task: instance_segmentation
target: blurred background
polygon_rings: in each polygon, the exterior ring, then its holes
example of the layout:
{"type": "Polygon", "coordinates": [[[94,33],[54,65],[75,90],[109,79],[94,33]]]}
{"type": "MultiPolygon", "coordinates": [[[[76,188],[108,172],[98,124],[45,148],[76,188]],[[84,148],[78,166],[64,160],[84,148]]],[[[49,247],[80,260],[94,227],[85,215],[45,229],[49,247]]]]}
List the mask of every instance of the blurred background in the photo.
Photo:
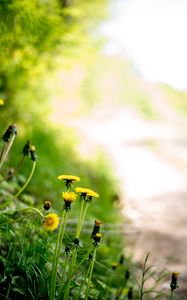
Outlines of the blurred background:
{"type": "MultiPolygon", "coordinates": [[[[153,258],[162,266],[181,271],[184,275],[187,264],[186,250],[187,246],[186,216],[187,208],[187,154],[186,150],[187,138],[187,61],[186,57],[187,49],[186,31],[187,27],[187,2],[183,0],[92,0],[34,0],[13,1],[9,0],[0,2],[0,98],[5,102],[0,107],[1,133],[12,121],[18,125],[19,139],[15,144],[13,152],[18,153],[21,146],[28,137],[36,146],[39,155],[38,168],[30,187],[39,202],[47,196],[53,198],[58,207],[58,194],[56,178],[61,173],[71,173],[83,177],[83,185],[94,185],[101,196],[102,206],[92,213],[107,222],[127,222],[131,233],[127,235],[129,250],[138,260],[150,251],[153,258]]],[[[12,157],[16,162],[16,155],[12,153],[12,157]]]]}

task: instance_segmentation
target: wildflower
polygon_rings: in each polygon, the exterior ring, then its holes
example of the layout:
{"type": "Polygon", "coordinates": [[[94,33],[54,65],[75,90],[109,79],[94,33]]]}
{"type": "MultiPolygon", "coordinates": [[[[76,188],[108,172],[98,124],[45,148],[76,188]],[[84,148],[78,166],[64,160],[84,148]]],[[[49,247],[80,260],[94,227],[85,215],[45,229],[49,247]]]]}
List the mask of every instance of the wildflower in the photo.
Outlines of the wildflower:
{"type": "Polygon", "coordinates": [[[96,220],[95,221],[95,222],[93,230],[91,235],[92,239],[96,234],[97,232],[98,234],[100,230],[100,226],[104,223],[102,221],[96,220]]]}
{"type": "Polygon", "coordinates": [[[3,106],[4,104],[4,100],[2,99],[0,99],[0,106],[3,106]]]}
{"type": "Polygon", "coordinates": [[[79,247],[80,243],[80,240],[77,238],[75,238],[74,241],[74,245],[75,247],[79,247]]]}
{"type": "Polygon", "coordinates": [[[49,210],[51,207],[51,202],[48,200],[45,201],[43,206],[45,210],[49,210]]]}
{"type": "Polygon", "coordinates": [[[112,266],[112,270],[115,270],[117,268],[118,264],[117,263],[113,263],[112,266]]]}
{"type": "Polygon", "coordinates": [[[62,195],[63,199],[65,203],[64,208],[66,211],[71,209],[71,203],[75,201],[77,196],[74,192],[63,192],[62,195]]]}
{"type": "Polygon", "coordinates": [[[93,199],[91,198],[98,198],[99,196],[99,194],[92,190],[90,190],[87,194],[87,200],[90,201],[93,199]]]}
{"type": "Polygon", "coordinates": [[[68,246],[66,246],[64,251],[66,255],[69,255],[70,253],[70,247],[68,246]]]}
{"type": "Polygon", "coordinates": [[[57,215],[58,214],[52,213],[51,213],[46,216],[44,222],[43,220],[43,225],[46,230],[49,231],[55,231],[53,230],[57,229],[59,223],[59,219],[57,215]]]}
{"type": "Polygon", "coordinates": [[[30,151],[31,143],[29,139],[24,146],[22,150],[22,152],[24,156],[28,156],[30,151]]]}
{"type": "Polygon", "coordinates": [[[88,259],[90,261],[92,261],[93,257],[93,254],[89,254],[88,259]]]}
{"type": "Polygon", "coordinates": [[[68,190],[74,182],[76,182],[80,181],[80,178],[78,176],[68,175],[61,175],[57,177],[59,180],[64,180],[65,182],[65,184],[67,188],[68,190]]]}
{"type": "Polygon", "coordinates": [[[9,126],[4,134],[3,134],[2,138],[4,142],[9,142],[10,137],[12,136],[10,135],[16,135],[17,133],[17,129],[15,124],[13,124],[9,126]]]}
{"type": "Polygon", "coordinates": [[[174,291],[178,286],[179,288],[177,281],[179,274],[179,272],[173,272],[172,275],[170,287],[171,287],[171,291],[174,291]]]}
{"type": "Polygon", "coordinates": [[[102,236],[102,234],[100,233],[96,233],[94,237],[93,238],[94,242],[93,242],[95,246],[99,246],[102,236]]]}
{"type": "Polygon", "coordinates": [[[130,277],[130,271],[127,269],[125,273],[125,278],[127,281],[130,277]]]}
{"type": "Polygon", "coordinates": [[[38,157],[36,153],[36,151],[35,146],[31,145],[30,147],[30,151],[31,159],[32,161],[36,161],[38,157]]]}
{"type": "Polygon", "coordinates": [[[74,190],[78,193],[80,193],[80,199],[86,200],[87,201],[91,201],[93,197],[100,197],[98,196],[100,195],[91,189],[82,187],[78,187],[74,190]]]}
{"type": "Polygon", "coordinates": [[[122,265],[123,265],[124,261],[124,255],[122,253],[119,259],[119,264],[122,265]]]}

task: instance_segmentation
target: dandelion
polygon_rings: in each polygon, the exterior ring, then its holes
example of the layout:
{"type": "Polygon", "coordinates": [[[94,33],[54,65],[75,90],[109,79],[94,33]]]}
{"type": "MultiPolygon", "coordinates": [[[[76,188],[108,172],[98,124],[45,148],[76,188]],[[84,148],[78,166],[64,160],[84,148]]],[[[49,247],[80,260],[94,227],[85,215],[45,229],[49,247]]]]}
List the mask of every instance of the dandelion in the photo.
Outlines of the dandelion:
{"type": "Polygon", "coordinates": [[[43,207],[45,210],[49,210],[51,207],[51,202],[48,200],[47,199],[44,203],[43,207]]]}
{"type": "Polygon", "coordinates": [[[22,152],[24,156],[28,156],[30,152],[31,144],[30,140],[28,140],[24,146],[22,150],[22,152]]]}
{"type": "Polygon", "coordinates": [[[118,264],[116,263],[112,263],[112,270],[115,270],[118,266],[118,264]]]}
{"type": "Polygon", "coordinates": [[[133,289],[131,286],[128,291],[127,298],[128,296],[128,300],[134,299],[133,298],[133,289]]]}
{"type": "Polygon", "coordinates": [[[52,213],[51,213],[46,216],[44,222],[43,220],[43,225],[45,229],[45,230],[50,231],[55,231],[53,230],[57,229],[59,223],[59,219],[57,215],[58,214],[52,213]]]}
{"type": "Polygon", "coordinates": [[[3,135],[2,138],[4,142],[9,142],[10,139],[12,135],[16,135],[17,133],[17,129],[15,124],[11,124],[13,125],[9,125],[6,131],[3,135]]]}
{"type": "Polygon", "coordinates": [[[31,156],[31,160],[34,161],[36,161],[38,157],[38,154],[37,156],[35,146],[31,145],[30,147],[30,151],[29,151],[31,156]]]}
{"type": "Polygon", "coordinates": [[[102,236],[102,234],[100,233],[96,233],[94,237],[93,238],[94,241],[93,242],[95,246],[99,246],[102,236]]]}
{"type": "Polygon", "coordinates": [[[172,275],[170,286],[171,287],[171,291],[170,300],[174,299],[173,298],[174,290],[179,287],[177,282],[179,274],[179,272],[173,272],[172,275]]]}
{"type": "Polygon", "coordinates": [[[91,236],[93,239],[96,234],[97,232],[98,234],[100,230],[100,226],[104,223],[103,222],[99,220],[95,220],[95,222],[94,226],[91,236]]]}
{"type": "Polygon", "coordinates": [[[76,199],[77,195],[73,192],[63,192],[62,195],[63,199],[65,203],[64,208],[66,211],[71,209],[71,205],[76,199]]]}
{"type": "Polygon", "coordinates": [[[1,168],[11,148],[15,138],[17,134],[17,129],[15,124],[9,125],[5,133],[3,134],[2,139],[4,142],[2,150],[0,154],[0,168],[1,168]]]}
{"type": "Polygon", "coordinates": [[[71,175],[61,175],[57,177],[59,180],[64,180],[65,182],[65,184],[67,188],[68,190],[74,182],[79,182],[80,180],[81,179],[77,176],[71,175]]]}

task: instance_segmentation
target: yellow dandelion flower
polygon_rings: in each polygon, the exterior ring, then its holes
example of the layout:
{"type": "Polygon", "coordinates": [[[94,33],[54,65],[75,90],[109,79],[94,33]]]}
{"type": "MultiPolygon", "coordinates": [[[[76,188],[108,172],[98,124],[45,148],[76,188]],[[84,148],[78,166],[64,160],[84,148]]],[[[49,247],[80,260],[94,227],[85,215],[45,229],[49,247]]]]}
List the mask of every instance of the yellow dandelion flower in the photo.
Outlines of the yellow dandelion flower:
{"type": "Polygon", "coordinates": [[[87,194],[92,190],[88,189],[90,188],[79,187],[75,188],[75,191],[78,193],[87,195],[85,194],[87,194]]]}
{"type": "Polygon", "coordinates": [[[65,203],[64,209],[65,208],[67,210],[71,209],[71,203],[75,201],[77,196],[74,192],[63,192],[62,195],[63,199],[65,203]]]}
{"type": "Polygon", "coordinates": [[[92,190],[90,190],[87,195],[87,196],[93,198],[91,197],[98,198],[99,196],[100,195],[96,192],[92,190]]]}
{"type": "Polygon", "coordinates": [[[74,182],[76,182],[80,181],[80,178],[78,176],[70,175],[61,175],[57,177],[57,179],[62,180],[66,181],[65,182],[65,184],[67,188],[68,190],[74,182]]]}
{"type": "Polygon", "coordinates": [[[66,181],[67,180],[72,182],[76,182],[80,181],[80,178],[78,176],[68,175],[61,175],[57,177],[59,180],[65,180],[66,181]]]}
{"type": "Polygon", "coordinates": [[[91,197],[99,197],[99,194],[93,191],[92,189],[80,187],[77,187],[75,190],[76,192],[81,194],[80,197],[87,200],[90,200],[93,198],[91,197]],[[87,199],[86,198],[87,195],[87,199]]]}
{"type": "Polygon", "coordinates": [[[55,231],[53,230],[57,229],[59,223],[59,219],[57,215],[58,214],[52,213],[48,214],[45,218],[44,223],[43,221],[43,225],[45,229],[45,230],[50,231],[55,231]]]}
{"type": "Polygon", "coordinates": [[[4,104],[4,100],[0,98],[0,106],[3,106],[4,104]]]}
{"type": "Polygon", "coordinates": [[[71,203],[75,201],[77,196],[74,192],[64,192],[63,191],[62,196],[65,202],[70,202],[71,203]]]}

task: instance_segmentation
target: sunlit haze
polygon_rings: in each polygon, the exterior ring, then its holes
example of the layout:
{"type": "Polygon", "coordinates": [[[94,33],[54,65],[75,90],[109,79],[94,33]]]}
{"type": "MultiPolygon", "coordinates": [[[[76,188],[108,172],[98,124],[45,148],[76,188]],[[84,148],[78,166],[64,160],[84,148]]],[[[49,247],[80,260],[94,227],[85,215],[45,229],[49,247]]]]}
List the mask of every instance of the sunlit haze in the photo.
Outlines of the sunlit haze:
{"type": "Polygon", "coordinates": [[[105,52],[112,54],[121,53],[127,55],[133,60],[144,77],[148,80],[168,83],[178,89],[187,89],[187,41],[186,37],[187,33],[187,0],[122,0],[120,1],[114,0],[111,11],[112,19],[103,25],[103,31],[109,38],[109,42],[106,47],[105,52]]]}

